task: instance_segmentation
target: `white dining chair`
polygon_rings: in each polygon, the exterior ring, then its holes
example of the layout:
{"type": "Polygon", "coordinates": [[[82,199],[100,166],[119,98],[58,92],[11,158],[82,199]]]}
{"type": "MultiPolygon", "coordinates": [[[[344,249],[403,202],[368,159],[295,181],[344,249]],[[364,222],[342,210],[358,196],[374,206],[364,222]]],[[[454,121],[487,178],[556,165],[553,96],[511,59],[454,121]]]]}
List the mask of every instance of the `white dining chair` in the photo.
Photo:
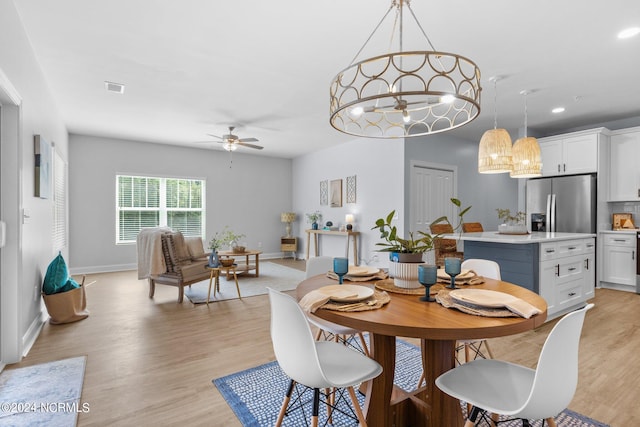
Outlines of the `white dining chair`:
{"type": "Polygon", "coordinates": [[[528,420],[544,419],[550,427],[556,427],[554,418],[569,405],[575,393],[578,379],[578,357],[580,336],[586,312],[595,305],[589,304],[583,308],[567,314],[557,323],[549,334],[542,349],[535,370],[508,362],[491,359],[478,359],[459,366],[440,375],[435,382],[437,387],[451,396],[466,402],[472,406],[463,427],[475,427],[478,416],[487,412],[492,413],[492,420],[496,422],[498,414],[522,420],[525,427],[529,425],[528,420]]]}
{"type": "MultiPolygon", "coordinates": [[[[490,278],[490,279],[501,280],[501,273],[499,264],[495,261],[483,259],[465,259],[461,265],[461,269],[468,270],[472,270],[479,276],[490,278]]],[[[464,350],[465,362],[472,360],[480,356],[486,358],[486,357],[482,352],[483,345],[489,357],[493,359],[493,354],[486,339],[482,339],[480,340],[459,340],[458,342],[462,350],[464,350]],[[473,358],[471,356],[473,352],[473,358]]]]}
{"type": "MultiPolygon", "coordinates": [[[[334,392],[338,389],[346,389],[351,399],[355,416],[362,427],[367,425],[356,396],[354,386],[373,379],[382,373],[382,368],[376,361],[348,347],[331,341],[316,341],[303,311],[292,297],[268,287],[271,310],[271,323],[270,328],[273,347],[276,358],[281,368],[291,380],[277,419],[276,426],[280,426],[286,413],[296,383],[312,388],[314,392],[311,422],[312,426],[317,426],[321,390],[334,392]]],[[[325,396],[325,401],[335,405],[336,401],[333,396],[325,396]]],[[[331,418],[331,406],[327,417],[331,418]]]]}
{"type": "MultiPolygon", "coordinates": [[[[369,357],[369,350],[367,344],[361,331],[340,325],[323,319],[308,312],[307,317],[309,322],[318,329],[316,336],[316,340],[323,338],[349,345],[361,351],[369,357]],[[357,336],[360,342],[353,342],[357,336]]],[[[328,256],[310,257],[306,262],[305,279],[320,274],[325,274],[333,269],[333,258],[328,256]]]]}
{"type": "MultiPolygon", "coordinates": [[[[487,358],[482,351],[483,345],[490,359],[493,358],[493,354],[486,339],[472,340],[461,339],[457,341],[456,352],[456,360],[459,361],[457,354],[463,350],[464,358],[465,363],[478,357],[487,358]]],[[[467,259],[462,262],[461,266],[461,270],[473,270],[476,275],[498,280],[501,280],[500,265],[494,261],[482,259],[467,259]]],[[[425,377],[424,372],[420,378],[417,385],[419,387],[424,383],[425,377]]]]}

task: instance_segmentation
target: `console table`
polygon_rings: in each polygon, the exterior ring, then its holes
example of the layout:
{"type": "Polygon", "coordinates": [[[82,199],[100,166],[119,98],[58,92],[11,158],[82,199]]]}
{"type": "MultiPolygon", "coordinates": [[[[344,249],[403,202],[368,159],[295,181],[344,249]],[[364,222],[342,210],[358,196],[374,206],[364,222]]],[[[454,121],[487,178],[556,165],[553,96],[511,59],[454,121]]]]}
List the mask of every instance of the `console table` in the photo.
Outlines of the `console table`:
{"type": "Polygon", "coordinates": [[[315,256],[318,256],[319,249],[318,248],[318,235],[325,235],[342,236],[346,237],[345,257],[349,258],[349,251],[350,239],[353,239],[353,251],[354,265],[359,265],[359,262],[357,246],[357,239],[360,232],[354,231],[339,231],[316,229],[318,230],[310,229],[305,230],[307,239],[306,252],[306,259],[309,259],[311,237],[313,235],[315,256]]]}

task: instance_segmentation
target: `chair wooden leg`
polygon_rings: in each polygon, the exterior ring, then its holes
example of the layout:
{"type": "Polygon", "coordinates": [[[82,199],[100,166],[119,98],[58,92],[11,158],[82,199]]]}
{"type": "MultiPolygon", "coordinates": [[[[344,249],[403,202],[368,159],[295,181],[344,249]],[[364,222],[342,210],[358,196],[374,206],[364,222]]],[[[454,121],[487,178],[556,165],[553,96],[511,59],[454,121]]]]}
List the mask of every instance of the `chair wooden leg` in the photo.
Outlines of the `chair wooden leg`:
{"type": "Polygon", "coordinates": [[[425,381],[426,383],[426,379],[424,371],[424,369],[417,384],[417,388],[420,388],[425,381]]]}
{"type": "Polygon", "coordinates": [[[322,336],[323,331],[322,329],[318,329],[318,331],[315,338],[317,342],[318,341],[319,341],[322,336]]]}
{"type": "Polygon", "coordinates": [[[318,388],[315,388],[314,391],[313,404],[312,413],[311,426],[313,427],[317,427],[318,425],[319,403],[319,395],[320,393],[318,388]]]}
{"type": "Polygon", "coordinates": [[[359,405],[359,403],[355,392],[353,387],[348,387],[348,392],[351,398],[354,408],[357,417],[360,424],[360,427],[367,427],[366,419],[365,418],[359,405]]]}
{"type": "Polygon", "coordinates": [[[283,403],[279,412],[275,427],[280,427],[284,418],[292,393],[296,384],[294,380],[291,380],[286,394],[283,403]]]}
{"type": "Polygon", "coordinates": [[[155,289],[155,282],[154,280],[149,278],[148,280],[149,284],[149,298],[153,298],[154,297],[155,289]]]}
{"type": "Polygon", "coordinates": [[[499,420],[499,414],[496,414],[492,413],[490,419],[491,417],[491,427],[497,427],[499,420]]]}
{"type": "Polygon", "coordinates": [[[555,422],[554,418],[547,418],[546,421],[549,427],[557,427],[555,422]]]}
{"type": "Polygon", "coordinates": [[[464,427],[474,427],[476,423],[477,418],[481,411],[480,409],[476,407],[472,407],[470,413],[469,411],[467,415],[467,419],[465,422],[464,427]]]}
{"type": "Polygon", "coordinates": [[[179,288],[178,303],[182,303],[183,302],[184,294],[184,287],[183,285],[179,285],[178,288],[179,288]]]}
{"type": "Polygon", "coordinates": [[[233,269],[233,274],[235,281],[235,283],[239,299],[242,299],[240,292],[238,280],[235,269],[234,271],[233,269]]]}
{"type": "Polygon", "coordinates": [[[361,342],[362,347],[364,352],[367,357],[371,357],[370,356],[369,350],[363,335],[362,333],[358,333],[358,336],[361,342]]]}
{"type": "Polygon", "coordinates": [[[491,359],[495,359],[494,358],[493,354],[489,346],[489,344],[487,340],[484,340],[483,342],[486,348],[488,354],[491,359]]]}

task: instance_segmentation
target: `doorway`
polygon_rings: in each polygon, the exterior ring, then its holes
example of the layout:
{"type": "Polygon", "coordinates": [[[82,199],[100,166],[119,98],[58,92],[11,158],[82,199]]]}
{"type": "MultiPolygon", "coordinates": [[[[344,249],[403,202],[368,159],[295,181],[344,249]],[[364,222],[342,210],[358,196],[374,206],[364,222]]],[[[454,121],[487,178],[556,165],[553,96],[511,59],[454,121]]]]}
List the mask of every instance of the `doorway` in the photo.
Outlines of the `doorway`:
{"type": "MultiPolygon", "coordinates": [[[[433,220],[445,215],[451,220],[455,214],[454,206],[449,199],[457,196],[457,167],[452,165],[446,165],[415,161],[411,162],[410,190],[410,214],[409,223],[411,232],[415,233],[419,231],[430,232],[430,225],[433,220]]],[[[427,254],[426,262],[432,262],[433,252],[427,254]]]]}

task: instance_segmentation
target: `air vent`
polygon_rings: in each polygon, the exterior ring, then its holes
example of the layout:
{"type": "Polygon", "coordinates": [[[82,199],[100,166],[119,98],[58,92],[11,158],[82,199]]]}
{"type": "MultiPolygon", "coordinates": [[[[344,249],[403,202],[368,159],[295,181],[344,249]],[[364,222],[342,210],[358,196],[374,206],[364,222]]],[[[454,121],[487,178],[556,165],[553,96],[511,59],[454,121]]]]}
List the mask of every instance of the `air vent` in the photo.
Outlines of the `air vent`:
{"type": "Polygon", "coordinates": [[[112,92],[122,94],[124,93],[125,86],[123,84],[106,81],[103,83],[105,84],[105,88],[108,92],[112,92]]]}

